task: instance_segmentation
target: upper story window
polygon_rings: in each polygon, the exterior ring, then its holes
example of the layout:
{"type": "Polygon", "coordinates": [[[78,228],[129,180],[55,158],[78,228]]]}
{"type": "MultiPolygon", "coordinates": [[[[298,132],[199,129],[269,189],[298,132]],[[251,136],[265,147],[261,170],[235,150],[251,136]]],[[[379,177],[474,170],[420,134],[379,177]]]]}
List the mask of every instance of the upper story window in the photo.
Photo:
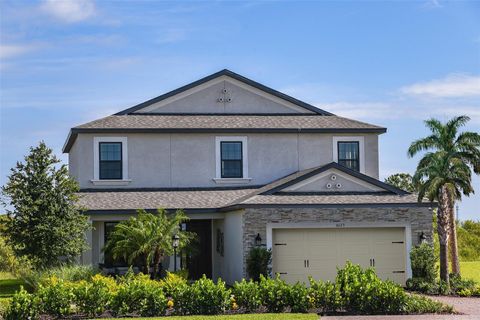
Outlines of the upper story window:
{"type": "Polygon", "coordinates": [[[243,178],[243,168],[242,145],[241,141],[220,141],[221,155],[221,178],[243,178]]]}
{"type": "Polygon", "coordinates": [[[246,183],[251,180],[248,176],[248,164],[247,141],[247,137],[224,136],[226,137],[216,137],[215,144],[216,142],[216,176],[213,180],[217,183],[246,183]]]}
{"type": "Polygon", "coordinates": [[[123,185],[128,184],[131,180],[128,179],[128,162],[127,137],[94,137],[94,147],[93,151],[94,161],[94,176],[91,182],[96,185],[123,185]]]}
{"type": "Polygon", "coordinates": [[[333,136],[333,160],[339,164],[351,169],[365,174],[365,159],[364,136],[333,136]]]}
{"type": "Polygon", "coordinates": [[[122,142],[99,142],[99,179],[103,180],[106,179],[122,179],[122,142]]]}
{"type": "Polygon", "coordinates": [[[359,141],[338,141],[338,163],[346,167],[356,171],[360,171],[360,166],[359,141]]]}

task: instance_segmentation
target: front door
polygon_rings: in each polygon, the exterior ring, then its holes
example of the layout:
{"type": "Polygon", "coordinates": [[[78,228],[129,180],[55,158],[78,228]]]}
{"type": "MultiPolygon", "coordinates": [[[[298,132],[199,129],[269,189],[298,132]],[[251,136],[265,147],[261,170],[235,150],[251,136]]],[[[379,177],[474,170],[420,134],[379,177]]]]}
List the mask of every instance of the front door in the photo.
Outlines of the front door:
{"type": "Polygon", "coordinates": [[[212,245],[211,220],[190,220],[186,226],[187,231],[195,233],[193,244],[196,247],[187,254],[186,261],[187,267],[189,274],[189,278],[195,280],[201,278],[204,273],[210,279],[212,276],[212,245]]]}

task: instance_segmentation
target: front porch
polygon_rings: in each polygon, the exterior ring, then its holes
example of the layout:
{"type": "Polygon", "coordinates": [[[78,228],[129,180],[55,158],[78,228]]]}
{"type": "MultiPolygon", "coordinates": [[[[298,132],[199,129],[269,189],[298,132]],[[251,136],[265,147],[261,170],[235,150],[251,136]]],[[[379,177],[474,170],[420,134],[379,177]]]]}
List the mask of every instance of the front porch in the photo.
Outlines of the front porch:
{"type": "MultiPolygon", "coordinates": [[[[182,225],[183,229],[196,234],[190,250],[185,250],[177,254],[177,270],[184,269],[188,270],[189,278],[193,280],[200,278],[204,274],[208,277],[214,279],[221,278],[229,284],[244,277],[243,255],[242,212],[213,213],[196,213],[188,214],[190,221],[182,225]]],[[[115,261],[110,255],[102,250],[108,238],[108,234],[112,231],[116,223],[130,218],[132,214],[113,214],[103,215],[93,214],[89,216],[93,229],[86,234],[90,249],[84,252],[80,258],[80,263],[101,267],[107,273],[122,274],[128,270],[127,262],[119,260],[115,261]]],[[[174,272],[174,256],[169,256],[162,261],[162,269],[174,272]]]]}

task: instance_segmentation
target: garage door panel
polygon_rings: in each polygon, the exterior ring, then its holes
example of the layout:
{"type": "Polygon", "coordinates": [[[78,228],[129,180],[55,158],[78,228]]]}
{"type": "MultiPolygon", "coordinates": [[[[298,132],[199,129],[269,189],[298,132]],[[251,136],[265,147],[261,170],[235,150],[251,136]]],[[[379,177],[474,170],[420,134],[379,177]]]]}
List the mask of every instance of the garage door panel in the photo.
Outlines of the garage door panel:
{"type": "Polygon", "coordinates": [[[404,228],[365,228],[319,229],[312,228],[310,229],[278,229],[273,231],[273,266],[274,272],[282,272],[282,278],[291,283],[298,281],[307,281],[309,275],[316,279],[329,280],[334,280],[337,272],[337,267],[343,267],[348,260],[365,268],[370,267],[370,260],[375,258],[375,265],[377,274],[380,278],[392,280],[405,285],[406,267],[405,233],[404,228]],[[308,260],[308,267],[305,266],[305,260],[308,260]],[[275,246],[275,242],[283,244],[275,246]]]}

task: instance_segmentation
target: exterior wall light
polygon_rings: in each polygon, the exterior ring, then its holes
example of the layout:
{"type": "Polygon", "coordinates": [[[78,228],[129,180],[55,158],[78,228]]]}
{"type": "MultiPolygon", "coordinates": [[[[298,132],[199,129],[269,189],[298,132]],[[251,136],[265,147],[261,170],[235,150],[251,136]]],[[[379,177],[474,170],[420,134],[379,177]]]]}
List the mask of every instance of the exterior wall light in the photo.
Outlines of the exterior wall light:
{"type": "Polygon", "coordinates": [[[172,244],[174,251],[174,272],[178,271],[177,270],[177,249],[179,246],[179,242],[180,238],[177,233],[172,236],[172,244]]]}
{"type": "Polygon", "coordinates": [[[262,239],[259,233],[258,232],[255,238],[255,246],[261,246],[262,242],[262,239]]]}
{"type": "Polygon", "coordinates": [[[421,232],[421,234],[419,236],[420,243],[422,243],[426,242],[427,238],[424,232],[421,232]]]}

